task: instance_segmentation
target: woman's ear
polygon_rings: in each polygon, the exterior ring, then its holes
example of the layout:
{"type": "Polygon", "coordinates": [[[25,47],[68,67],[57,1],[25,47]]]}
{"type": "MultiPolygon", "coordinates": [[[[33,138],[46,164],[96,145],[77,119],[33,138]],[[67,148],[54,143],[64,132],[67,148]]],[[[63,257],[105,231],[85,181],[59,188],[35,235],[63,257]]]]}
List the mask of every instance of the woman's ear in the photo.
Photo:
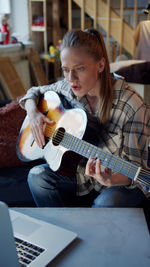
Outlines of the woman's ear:
{"type": "Polygon", "coordinates": [[[105,58],[103,56],[99,62],[99,73],[103,72],[103,71],[105,67],[105,58]]]}

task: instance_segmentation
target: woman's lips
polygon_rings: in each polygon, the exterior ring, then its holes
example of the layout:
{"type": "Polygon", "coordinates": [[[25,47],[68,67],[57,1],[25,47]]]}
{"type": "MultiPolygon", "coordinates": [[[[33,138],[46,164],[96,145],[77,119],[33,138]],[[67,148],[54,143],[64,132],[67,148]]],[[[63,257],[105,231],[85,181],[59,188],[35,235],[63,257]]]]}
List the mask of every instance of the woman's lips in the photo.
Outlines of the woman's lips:
{"type": "Polygon", "coordinates": [[[74,91],[77,91],[81,89],[81,86],[71,86],[74,91]]]}

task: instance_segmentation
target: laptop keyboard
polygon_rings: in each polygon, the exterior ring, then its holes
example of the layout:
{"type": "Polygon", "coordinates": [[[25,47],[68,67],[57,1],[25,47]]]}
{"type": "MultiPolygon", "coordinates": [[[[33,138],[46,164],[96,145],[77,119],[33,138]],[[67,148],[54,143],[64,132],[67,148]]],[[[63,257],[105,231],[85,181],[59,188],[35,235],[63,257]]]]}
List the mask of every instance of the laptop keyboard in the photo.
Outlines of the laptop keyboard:
{"type": "Polygon", "coordinates": [[[17,252],[19,260],[19,263],[21,267],[29,266],[27,265],[29,264],[34,260],[43,252],[44,252],[45,249],[39,247],[30,243],[15,237],[15,240],[17,252]]]}

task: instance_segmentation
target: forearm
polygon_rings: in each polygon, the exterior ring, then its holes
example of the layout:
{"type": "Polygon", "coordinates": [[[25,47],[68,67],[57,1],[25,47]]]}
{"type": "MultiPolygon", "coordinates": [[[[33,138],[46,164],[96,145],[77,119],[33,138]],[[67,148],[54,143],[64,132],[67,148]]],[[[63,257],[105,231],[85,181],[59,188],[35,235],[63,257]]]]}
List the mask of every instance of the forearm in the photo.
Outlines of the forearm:
{"type": "Polygon", "coordinates": [[[27,99],[25,102],[25,106],[24,106],[27,113],[29,115],[32,113],[37,111],[37,105],[34,99],[27,99]]]}
{"type": "Polygon", "coordinates": [[[28,90],[26,94],[21,98],[19,102],[20,106],[24,109],[26,109],[26,105],[25,107],[27,100],[31,99],[34,100],[35,104],[36,102],[36,106],[38,102],[41,94],[43,94],[47,91],[49,90],[50,86],[40,86],[38,87],[33,87],[29,89],[28,90]]]}

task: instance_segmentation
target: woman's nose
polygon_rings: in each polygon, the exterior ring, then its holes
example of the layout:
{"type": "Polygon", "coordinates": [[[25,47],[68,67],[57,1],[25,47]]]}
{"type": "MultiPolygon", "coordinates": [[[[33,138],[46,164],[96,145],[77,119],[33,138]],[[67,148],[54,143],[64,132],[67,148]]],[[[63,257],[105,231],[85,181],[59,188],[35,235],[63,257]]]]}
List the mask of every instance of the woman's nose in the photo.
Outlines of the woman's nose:
{"type": "Polygon", "coordinates": [[[71,81],[76,80],[78,78],[77,75],[74,70],[70,70],[68,76],[68,80],[71,81]]]}

